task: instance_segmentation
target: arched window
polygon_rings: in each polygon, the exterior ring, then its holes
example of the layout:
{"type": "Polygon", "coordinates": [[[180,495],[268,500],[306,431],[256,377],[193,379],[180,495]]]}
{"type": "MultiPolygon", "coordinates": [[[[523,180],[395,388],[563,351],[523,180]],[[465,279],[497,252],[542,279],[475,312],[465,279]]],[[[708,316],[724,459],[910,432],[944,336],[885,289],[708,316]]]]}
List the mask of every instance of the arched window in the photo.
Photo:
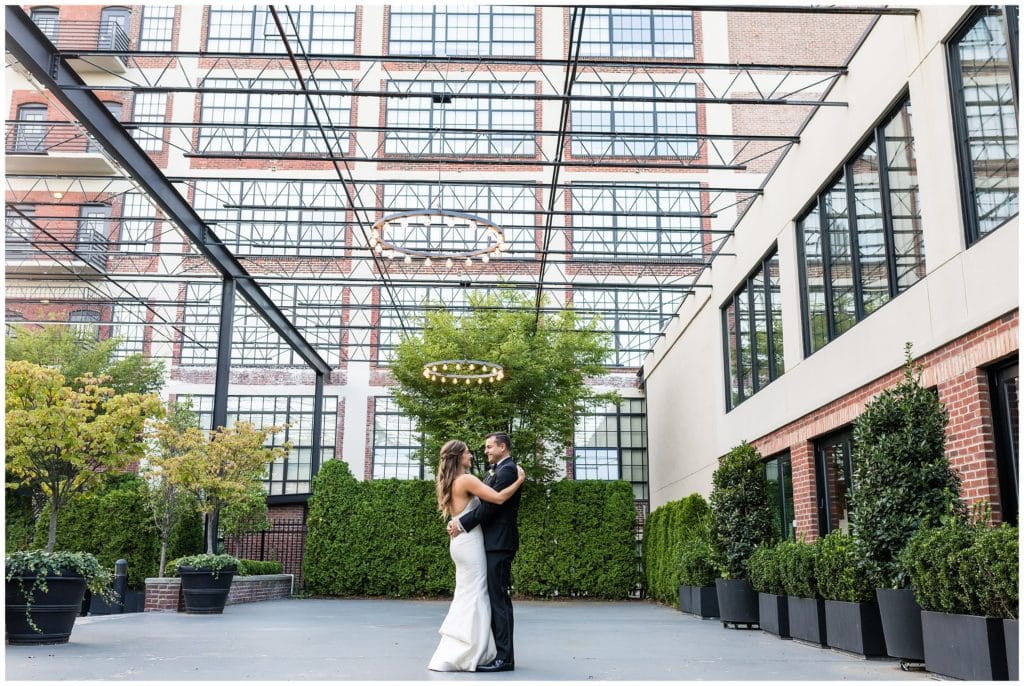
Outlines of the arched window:
{"type": "Polygon", "coordinates": [[[55,7],[36,7],[31,9],[30,18],[37,26],[51,41],[55,43],[58,31],[59,9],[55,7]]]}
{"type": "Polygon", "coordinates": [[[10,337],[14,335],[16,329],[11,325],[26,321],[25,318],[19,311],[9,310],[5,310],[5,314],[6,336],[10,337]]]}
{"type": "Polygon", "coordinates": [[[129,47],[131,9],[124,7],[107,7],[102,10],[100,22],[100,34],[97,48],[103,50],[127,51],[129,47]]]}
{"type": "Polygon", "coordinates": [[[68,321],[78,330],[88,334],[95,339],[99,339],[99,331],[100,311],[91,309],[82,309],[73,311],[69,314],[68,321]]]}

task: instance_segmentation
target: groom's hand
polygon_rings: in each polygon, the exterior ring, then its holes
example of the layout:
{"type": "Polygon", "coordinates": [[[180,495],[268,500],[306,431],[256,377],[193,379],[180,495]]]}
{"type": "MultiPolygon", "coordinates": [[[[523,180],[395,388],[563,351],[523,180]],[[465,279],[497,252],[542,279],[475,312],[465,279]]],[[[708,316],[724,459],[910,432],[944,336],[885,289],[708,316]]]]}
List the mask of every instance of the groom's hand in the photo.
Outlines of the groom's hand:
{"type": "Polygon", "coordinates": [[[447,531],[450,537],[454,537],[458,536],[462,532],[457,523],[454,519],[449,521],[447,527],[447,531]]]}

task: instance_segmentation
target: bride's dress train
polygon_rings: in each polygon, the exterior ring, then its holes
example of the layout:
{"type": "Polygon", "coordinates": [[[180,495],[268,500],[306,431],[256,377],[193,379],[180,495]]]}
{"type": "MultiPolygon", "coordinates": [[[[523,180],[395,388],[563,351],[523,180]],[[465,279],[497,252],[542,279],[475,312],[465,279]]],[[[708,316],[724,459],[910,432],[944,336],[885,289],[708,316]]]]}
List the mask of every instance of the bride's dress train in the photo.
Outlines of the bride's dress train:
{"type": "MultiPolygon", "coordinates": [[[[478,665],[492,661],[497,655],[490,624],[491,616],[487,587],[486,562],[481,526],[450,539],[450,553],[456,567],[456,581],[454,595],[447,615],[439,631],[442,638],[429,664],[429,669],[436,671],[474,671],[478,665]]],[[[463,512],[468,512],[480,503],[475,496],[463,512]]]]}

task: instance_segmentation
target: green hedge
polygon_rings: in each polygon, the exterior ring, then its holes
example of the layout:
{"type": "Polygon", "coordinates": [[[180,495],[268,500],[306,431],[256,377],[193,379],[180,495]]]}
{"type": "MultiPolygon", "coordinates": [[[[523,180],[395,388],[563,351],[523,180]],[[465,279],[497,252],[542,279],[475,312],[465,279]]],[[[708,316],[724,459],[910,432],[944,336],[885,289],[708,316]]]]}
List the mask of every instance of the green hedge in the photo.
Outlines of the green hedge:
{"type": "Polygon", "coordinates": [[[714,551],[710,543],[710,507],[700,494],[695,493],[683,499],[667,503],[657,508],[649,515],[645,524],[643,542],[643,558],[647,596],[675,606],[678,602],[678,585],[704,585],[701,581],[710,574],[711,580],[718,575],[714,560],[714,551]]]}
{"type": "Polygon", "coordinates": [[[837,529],[824,537],[819,543],[818,556],[815,562],[815,570],[820,594],[824,599],[851,602],[871,602],[875,600],[875,586],[869,578],[865,567],[864,554],[859,545],[859,541],[837,529]]]}
{"type": "Polygon", "coordinates": [[[283,573],[283,563],[275,561],[261,561],[246,559],[240,559],[237,574],[239,576],[248,576],[278,574],[283,573]]]}
{"type": "Polygon", "coordinates": [[[1012,618],[1018,617],[1019,544],[1017,528],[1006,525],[995,528],[967,523],[958,518],[953,518],[942,526],[918,531],[901,554],[900,561],[909,571],[917,601],[926,610],[951,613],[1012,618]]]}
{"type": "MultiPolygon", "coordinates": [[[[447,595],[454,590],[454,567],[449,555],[444,521],[437,511],[434,482],[387,480],[357,482],[343,461],[328,461],[315,478],[309,506],[307,543],[304,562],[305,589],[315,594],[408,597],[447,595]]],[[[631,487],[626,482],[560,481],[547,487],[525,483],[519,515],[520,548],[513,564],[514,593],[521,595],[627,598],[637,581],[633,530],[635,514],[631,487]]]]}
{"type": "Polygon", "coordinates": [[[782,577],[782,582],[786,595],[794,596],[802,598],[820,598],[816,569],[816,565],[820,550],[820,541],[809,543],[802,541],[783,541],[775,546],[779,561],[782,577]]]}
{"type": "MultiPolygon", "coordinates": [[[[128,563],[128,587],[137,590],[144,588],[144,578],[156,576],[159,566],[159,536],[145,502],[144,481],[134,473],[112,476],[102,489],[76,497],[59,513],[55,549],[93,553],[104,567],[112,569],[117,559],[125,559],[128,563]]],[[[197,514],[179,523],[169,542],[168,560],[199,551],[202,545],[201,522],[197,514]]],[[[48,506],[36,521],[34,546],[41,548],[45,547],[48,535],[49,511],[48,506]]]]}
{"type": "Polygon", "coordinates": [[[751,584],[756,591],[768,594],[779,595],[785,595],[784,574],[782,562],[785,550],[778,545],[763,545],[758,547],[748,561],[751,584]]]}

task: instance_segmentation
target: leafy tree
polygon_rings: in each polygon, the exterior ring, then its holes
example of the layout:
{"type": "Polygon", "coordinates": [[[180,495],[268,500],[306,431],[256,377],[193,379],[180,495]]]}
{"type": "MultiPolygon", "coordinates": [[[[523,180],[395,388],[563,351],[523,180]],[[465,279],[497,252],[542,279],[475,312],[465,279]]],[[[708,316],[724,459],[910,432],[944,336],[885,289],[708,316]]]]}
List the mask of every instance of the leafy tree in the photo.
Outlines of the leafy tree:
{"type": "Polygon", "coordinates": [[[164,366],[162,362],[145,360],[140,354],[133,354],[119,360],[113,358],[121,339],[115,338],[100,341],[87,331],[73,326],[63,326],[54,324],[35,329],[22,325],[12,325],[13,335],[6,337],[5,360],[23,360],[45,367],[55,368],[69,382],[74,382],[87,374],[92,374],[95,378],[106,377],[105,386],[112,389],[115,394],[132,393],[144,394],[158,391],[164,384],[164,366]]]}
{"type": "Polygon", "coordinates": [[[596,320],[584,321],[570,309],[537,317],[530,309],[533,297],[509,290],[489,295],[470,294],[470,312],[459,317],[444,308],[427,313],[422,334],[405,337],[398,345],[391,369],[399,384],[393,393],[397,404],[409,416],[415,418],[425,440],[418,456],[435,468],[441,444],[458,436],[472,446],[481,446],[487,433],[507,430],[512,438],[514,454],[532,479],[551,480],[556,473],[557,460],[565,458],[565,447],[572,442],[575,416],[603,402],[618,401],[617,393],[596,394],[586,379],[604,373],[603,361],[609,352],[609,337],[598,330],[596,320]],[[463,385],[441,384],[423,377],[423,364],[444,359],[476,359],[496,362],[504,367],[504,380],[463,385]]]}
{"type": "Polygon", "coordinates": [[[169,465],[190,451],[199,448],[205,439],[199,430],[199,423],[190,399],[168,403],[164,417],[150,422],[149,427],[152,436],[148,442],[145,464],[139,469],[146,482],[146,502],[160,537],[160,549],[158,576],[164,576],[170,539],[177,525],[188,513],[197,509],[196,497],[172,478],[166,478],[165,471],[169,465]]]}
{"type": "Polygon", "coordinates": [[[869,403],[855,424],[854,437],[855,488],[851,494],[851,530],[865,556],[864,562],[871,582],[878,588],[903,588],[909,581],[907,568],[899,562],[899,554],[918,530],[937,526],[949,511],[962,517],[965,513],[959,498],[960,475],[950,467],[945,454],[945,431],[949,416],[936,394],[920,384],[922,368],[914,368],[909,342],[906,347],[906,361],[903,380],[894,387],[885,390],[869,403]]]}
{"type": "MultiPolygon", "coordinates": [[[[194,495],[200,511],[207,516],[207,553],[213,554],[216,532],[210,530],[211,523],[218,518],[224,507],[242,507],[245,515],[236,510],[234,522],[243,521],[252,522],[253,490],[259,486],[268,463],[284,458],[292,448],[288,442],[274,448],[263,445],[269,436],[284,430],[284,426],[258,428],[247,422],[238,422],[227,428],[219,427],[206,438],[198,427],[188,427],[181,431],[180,446],[187,448],[180,454],[162,461],[161,476],[194,495]]],[[[265,511],[265,497],[261,497],[265,511]]]]}
{"type": "Polygon", "coordinates": [[[64,385],[66,379],[59,372],[24,361],[6,362],[6,445],[8,474],[15,479],[14,486],[23,485],[39,490],[50,503],[50,517],[47,551],[53,552],[57,521],[61,508],[77,494],[96,486],[109,472],[119,470],[143,454],[141,436],[145,419],[161,412],[160,398],[151,394],[115,394],[113,389],[99,385],[103,381],[87,374],[81,379],[82,387],[77,390],[64,385]]]}
{"type": "Polygon", "coordinates": [[[716,548],[722,552],[724,566],[729,579],[748,579],[747,562],[757,547],[772,541],[774,533],[771,508],[768,497],[768,486],[763,463],[757,449],[744,441],[724,457],[713,475],[713,487],[710,499],[712,514],[712,527],[716,548]]]}

